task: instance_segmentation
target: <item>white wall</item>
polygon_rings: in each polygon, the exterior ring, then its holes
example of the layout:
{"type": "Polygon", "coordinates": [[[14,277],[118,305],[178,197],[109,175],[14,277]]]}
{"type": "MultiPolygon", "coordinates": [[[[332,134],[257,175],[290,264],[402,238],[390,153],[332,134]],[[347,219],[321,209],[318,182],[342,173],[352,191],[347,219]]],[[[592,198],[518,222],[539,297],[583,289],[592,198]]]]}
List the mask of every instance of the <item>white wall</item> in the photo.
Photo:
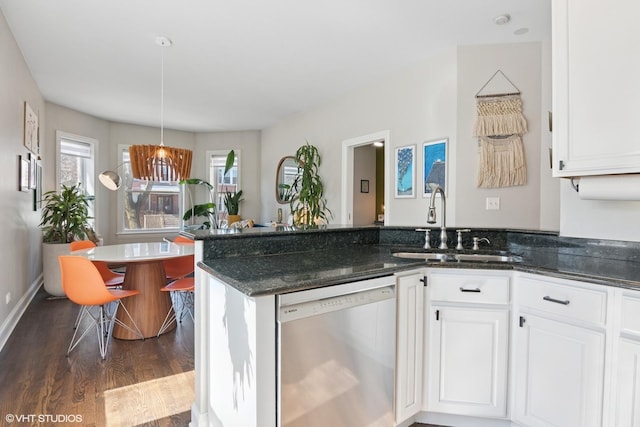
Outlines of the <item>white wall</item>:
{"type": "MultiPolygon", "coordinates": [[[[3,178],[0,182],[0,217],[2,221],[4,241],[0,263],[0,270],[3,276],[0,282],[0,350],[31,297],[42,281],[41,233],[38,227],[40,217],[39,212],[33,210],[33,192],[18,192],[18,155],[26,156],[28,151],[23,144],[24,104],[25,100],[39,116],[39,121],[41,132],[46,124],[45,103],[1,12],[0,15],[0,84],[0,146],[2,150],[0,157],[0,168],[3,178]],[[6,295],[11,294],[11,301],[6,305],[6,295]]],[[[51,154],[46,150],[41,150],[43,158],[51,154]]]]}
{"type": "MultiPolygon", "coordinates": [[[[48,154],[43,160],[43,165],[46,190],[55,190],[56,170],[56,130],[96,139],[98,143],[96,150],[96,171],[100,172],[104,170],[115,168],[116,164],[109,163],[111,154],[109,122],[68,108],[47,102],[46,106],[47,118],[47,125],[43,133],[43,142],[48,154]]],[[[96,231],[106,238],[111,230],[109,218],[110,210],[110,191],[101,185],[96,178],[95,186],[96,190],[95,198],[96,214],[96,231]]]]}
{"type": "MultiPolygon", "coordinates": [[[[324,183],[329,207],[333,213],[332,224],[341,224],[341,143],[345,140],[390,129],[391,154],[397,146],[420,145],[425,141],[448,136],[451,144],[456,145],[456,50],[450,50],[378,81],[372,82],[361,89],[310,111],[290,118],[262,131],[262,180],[263,220],[273,220],[278,207],[273,194],[275,171],[279,160],[282,156],[294,154],[297,148],[306,141],[318,147],[322,158],[320,173],[324,183]]],[[[393,212],[393,225],[414,225],[425,224],[427,201],[419,195],[413,199],[393,199],[386,212],[393,212]]],[[[455,200],[447,206],[450,213],[455,211],[455,200]]],[[[422,170],[421,157],[418,158],[417,170],[422,170]]]]}
{"type": "MultiPolygon", "coordinates": [[[[225,132],[196,134],[196,144],[194,154],[194,162],[192,166],[192,176],[208,180],[207,161],[205,154],[207,150],[239,150],[241,166],[240,187],[243,191],[243,200],[240,204],[239,213],[243,219],[253,219],[258,223],[262,207],[260,191],[261,148],[259,131],[241,131],[237,132],[225,132]]],[[[272,194],[275,198],[275,170],[274,168],[272,194]]]]}
{"type": "Polygon", "coordinates": [[[579,198],[577,193],[571,187],[569,180],[563,179],[561,183],[561,224],[560,229],[563,236],[581,237],[640,242],[640,228],[637,223],[640,216],[640,201],[615,201],[583,200],[579,198]]]}
{"type": "MultiPolygon", "coordinates": [[[[520,43],[513,44],[459,47],[458,52],[458,143],[455,153],[458,173],[454,174],[457,182],[455,198],[457,203],[456,224],[460,226],[481,227],[499,227],[533,229],[539,229],[541,225],[541,146],[547,146],[548,142],[542,143],[541,128],[541,110],[542,90],[548,90],[544,95],[548,101],[550,94],[550,86],[542,87],[542,75],[543,52],[541,43],[520,43]],[[471,135],[476,115],[476,94],[497,70],[501,70],[512,83],[520,90],[523,103],[523,113],[528,123],[528,131],[523,137],[527,169],[527,185],[503,188],[487,189],[477,187],[478,155],[478,140],[471,135]],[[485,210],[486,197],[500,197],[500,210],[485,210]]],[[[544,184],[554,187],[558,185],[557,181],[544,184]]],[[[510,85],[503,90],[510,90],[510,85]]]]}
{"type": "MultiPolygon", "coordinates": [[[[447,227],[506,227],[526,229],[541,229],[543,213],[545,229],[558,229],[557,203],[558,180],[541,180],[542,167],[541,156],[546,156],[550,135],[542,133],[542,112],[550,102],[549,71],[542,68],[549,65],[549,49],[539,43],[462,47],[448,51],[368,85],[359,90],[311,111],[287,119],[263,131],[262,195],[267,211],[263,211],[263,219],[269,219],[270,212],[277,208],[272,193],[273,177],[279,157],[292,153],[307,140],[319,148],[323,161],[320,172],[325,184],[328,203],[334,214],[333,223],[341,223],[340,212],[340,145],[343,140],[387,129],[391,131],[391,154],[398,147],[415,144],[417,149],[416,180],[421,181],[422,162],[421,143],[446,136],[449,140],[447,206],[447,227]],[[524,138],[528,171],[528,183],[524,186],[492,190],[476,188],[478,152],[476,139],[471,136],[475,115],[475,94],[497,69],[501,69],[521,90],[529,131],[524,138]],[[501,197],[501,210],[485,211],[486,196],[501,197]]],[[[412,199],[390,199],[390,225],[425,226],[428,201],[418,194],[412,199]]]]}

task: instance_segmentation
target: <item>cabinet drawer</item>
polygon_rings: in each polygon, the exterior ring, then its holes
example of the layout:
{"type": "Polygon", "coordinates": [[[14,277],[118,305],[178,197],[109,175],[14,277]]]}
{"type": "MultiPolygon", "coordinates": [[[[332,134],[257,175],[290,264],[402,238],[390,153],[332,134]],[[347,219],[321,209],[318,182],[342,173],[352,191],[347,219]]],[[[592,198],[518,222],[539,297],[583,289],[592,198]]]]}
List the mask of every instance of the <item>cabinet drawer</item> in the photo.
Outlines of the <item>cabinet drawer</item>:
{"type": "Polygon", "coordinates": [[[549,281],[545,281],[522,277],[516,283],[517,288],[518,302],[521,307],[528,307],[581,321],[604,324],[606,320],[607,290],[597,290],[572,286],[549,281]]]}
{"type": "Polygon", "coordinates": [[[474,275],[455,275],[431,274],[429,278],[430,296],[432,300],[452,302],[484,303],[488,304],[509,304],[509,277],[474,275]]]}
{"type": "Polygon", "coordinates": [[[622,331],[628,333],[640,336],[640,291],[632,294],[623,294],[622,298],[621,317],[621,327],[622,331]]]}

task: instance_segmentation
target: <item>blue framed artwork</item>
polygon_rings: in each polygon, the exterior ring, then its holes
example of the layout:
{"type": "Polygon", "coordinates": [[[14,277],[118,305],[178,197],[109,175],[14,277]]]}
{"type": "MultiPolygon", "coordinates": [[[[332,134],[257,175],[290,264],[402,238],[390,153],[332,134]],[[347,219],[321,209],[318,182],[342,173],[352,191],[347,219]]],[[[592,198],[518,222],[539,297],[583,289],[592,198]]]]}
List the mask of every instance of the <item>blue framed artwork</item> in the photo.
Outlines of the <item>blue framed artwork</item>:
{"type": "Polygon", "coordinates": [[[415,157],[416,146],[414,145],[396,148],[395,153],[396,176],[395,185],[395,198],[410,198],[415,197],[415,157]]]}
{"type": "Polygon", "coordinates": [[[422,181],[423,197],[430,197],[432,192],[429,183],[437,183],[446,193],[447,162],[446,164],[447,145],[448,139],[444,138],[442,139],[425,142],[423,145],[423,177],[422,181]]]}

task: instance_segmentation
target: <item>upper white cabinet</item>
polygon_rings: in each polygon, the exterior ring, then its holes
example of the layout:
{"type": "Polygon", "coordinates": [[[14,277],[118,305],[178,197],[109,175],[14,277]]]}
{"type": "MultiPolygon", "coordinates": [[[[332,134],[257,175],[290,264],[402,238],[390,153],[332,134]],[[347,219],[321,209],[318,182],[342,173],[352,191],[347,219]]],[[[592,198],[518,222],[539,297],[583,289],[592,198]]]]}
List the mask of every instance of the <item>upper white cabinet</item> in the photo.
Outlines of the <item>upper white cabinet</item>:
{"type": "Polygon", "coordinates": [[[640,38],[640,3],[636,0],[617,0],[613,3],[593,0],[552,0],[553,124],[553,172],[556,177],[632,173],[640,173],[640,85],[638,81],[640,74],[640,57],[637,53],[637,42],[640,38]]]}

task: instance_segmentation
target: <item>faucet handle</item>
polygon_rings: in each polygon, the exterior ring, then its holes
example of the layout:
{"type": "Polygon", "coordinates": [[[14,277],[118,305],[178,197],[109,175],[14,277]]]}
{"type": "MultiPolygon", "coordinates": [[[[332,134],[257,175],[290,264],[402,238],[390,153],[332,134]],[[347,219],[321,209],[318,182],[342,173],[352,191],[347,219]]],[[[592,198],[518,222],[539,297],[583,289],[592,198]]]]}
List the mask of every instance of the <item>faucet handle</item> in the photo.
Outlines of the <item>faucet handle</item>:
{"type": "Polygon", "coordinates": [[[456,230],[457,234],[457,243],[456,250],[463,250],[464,248],[462,242],[462,233],[472,231],[469,229],[458,229],[456,230]]]}
{"type": "Polygon", "coordinates": [[[425,239],[423,247],[425,249],[431,249],[430,242],[430,229],[428,228],[418,228],[414,231],[421,231],[425,232],[425,239]]]}

